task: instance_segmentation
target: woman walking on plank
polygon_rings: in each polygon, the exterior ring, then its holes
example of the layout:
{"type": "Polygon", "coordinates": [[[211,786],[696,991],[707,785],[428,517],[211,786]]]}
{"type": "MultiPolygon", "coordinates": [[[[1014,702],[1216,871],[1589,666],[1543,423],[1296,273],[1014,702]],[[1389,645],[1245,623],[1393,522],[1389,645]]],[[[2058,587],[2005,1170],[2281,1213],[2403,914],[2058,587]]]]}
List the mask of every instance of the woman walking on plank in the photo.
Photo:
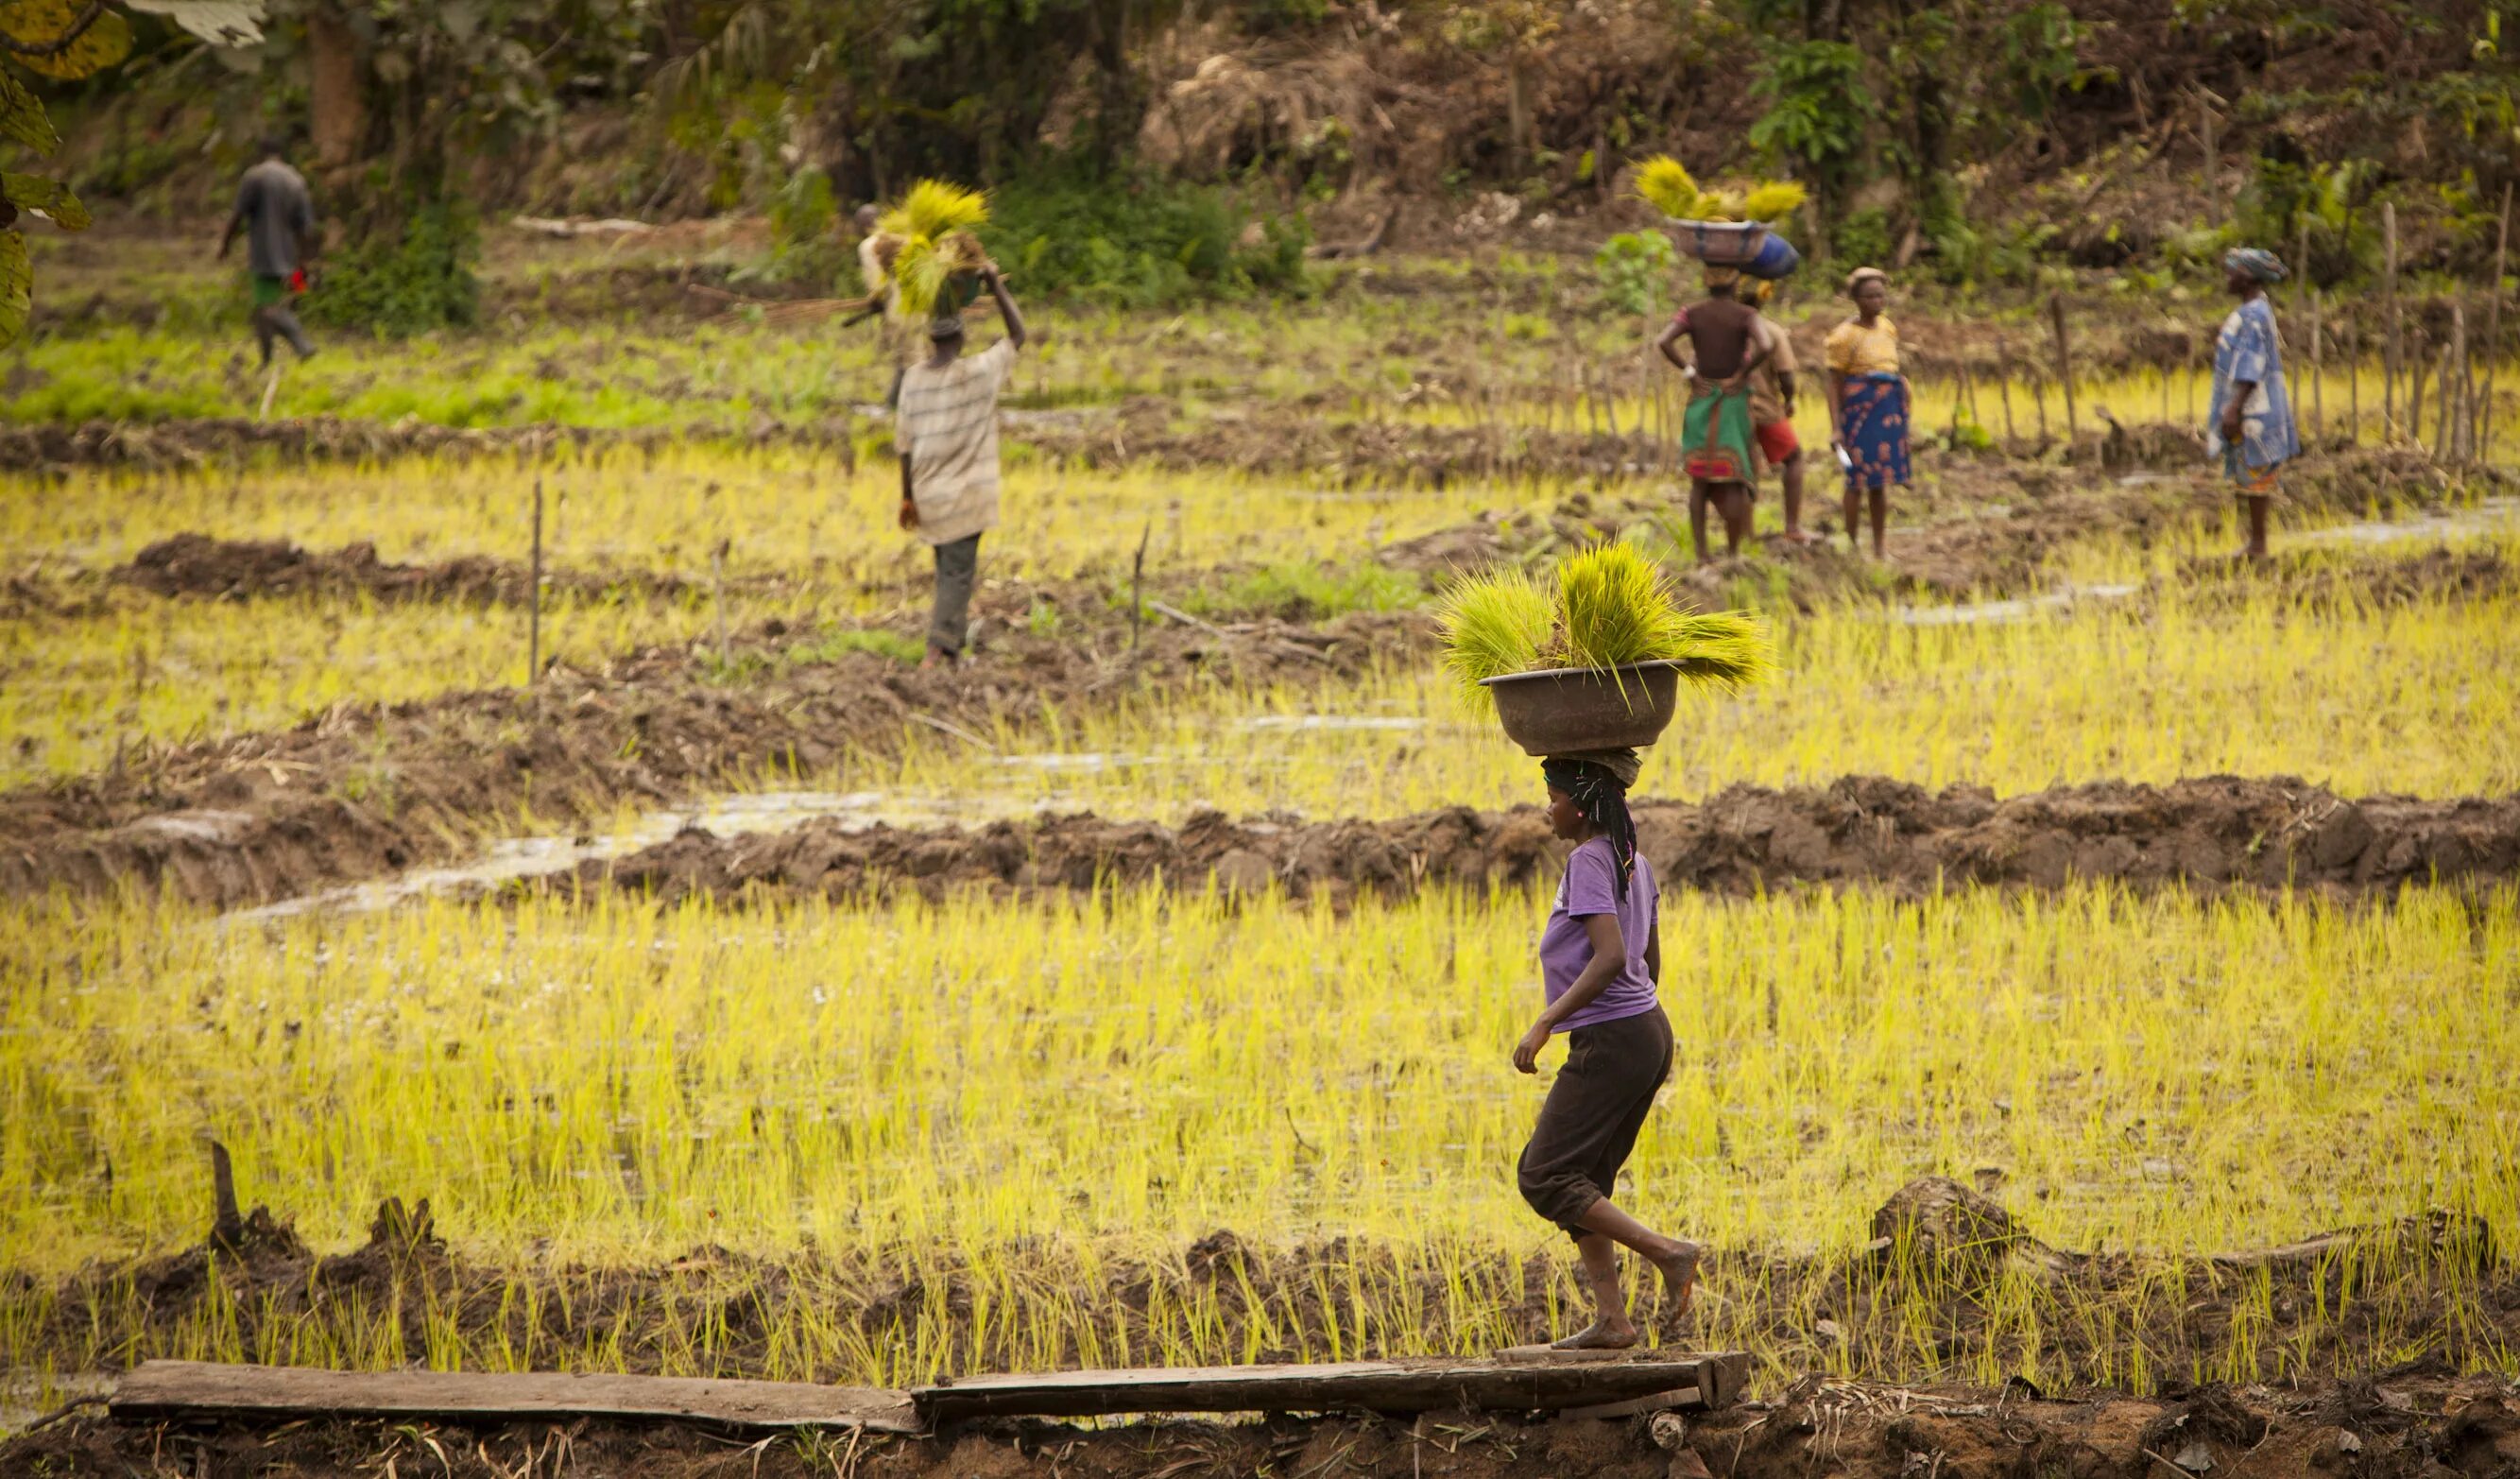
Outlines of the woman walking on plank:
{"type": "Polygon", "coordinates": [[[1897,327],[1886,317],[1887,276],[1877,268],[1865,267],[1851,273],[1846,286],[1859,314],[1830,333],[1824,346],[1833,450],[1840,453],[1846,470],[1844,515],[1851,548],[1860,550],[1860,530],[1868,491],[1873,557],[1883,560],[1886,531],[1886,491],[1892,485],[1905,489],[1911,481],[1909,386],[1902,374],[1897,327]]]}
{"type": "Polygon", "coordinates": [[[1686,1313],[1702,1252],[1700,1245],[1655,1232],[1608,1199],[1674,1056],[1672,1029],[1656,996],[1660,958],[1656,882],[1650,863],[1640,855],[1624,792],[1637,775],[1633,750],[1594,758],[1552,757],[1544,762],[1553,834],[1576,843],[1540,946],[1546,1007],[1513,1051],[1514,1067],[1530,1074],[1552,1035],[1566,1033],[1569,1053],[1552,1084],[1517,1168],[1518,1188],[1534,1210],[1573,1237],[1597,1310],[1591,1326],[1554,1344],[1560,1349],[1621,1349],[1639,1337],[1621,1292],[1614,1243],[1634,1250],[1657,1268],[1680,1312],[1686,1313]]]}

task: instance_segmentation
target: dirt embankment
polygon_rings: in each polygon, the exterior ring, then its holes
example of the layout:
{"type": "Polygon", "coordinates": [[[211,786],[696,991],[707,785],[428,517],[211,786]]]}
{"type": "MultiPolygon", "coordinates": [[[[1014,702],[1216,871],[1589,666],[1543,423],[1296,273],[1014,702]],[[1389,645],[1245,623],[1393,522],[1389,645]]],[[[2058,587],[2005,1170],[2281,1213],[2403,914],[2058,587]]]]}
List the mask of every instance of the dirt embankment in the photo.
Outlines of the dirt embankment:
{"type": "Polygon", "coordinates": [[[852,751],[890,753],[906,742],[962,743],[954,729],[979,734],[1032,723],[1047,693],[1079,703],[1184,693],[1196,687],[1354,675],[1380,659],[1416,660],[1432,641],[1423,616],[1356,614],[1318,626],[1262,619],[1217,630],[1151,623],[1133,651],[1124,622],[1035,637],[995,591],[976,605],[999,635],[967,663],[926,672],[773,624],[741,639],[726,665],[702,646],[643,650],[587,671],[554,665],[534,691],[487,690],[394,706],[340,705],[291,728],[131,756],[118,768],[0,795],[0,892],[99,891],[127,881],[220,907],[266,901],[446,858],[455,841],[529,805],[543,817],[602,813],[626,800],[663,804],[769,771],[818,771],[852,751]]]}
{"type": "MultiPolygon", "coordinates": [[[[1805,547],[1769,539],[1738,560],[1724,559],[1681,572],[1682,583],[1704,602],[1782,601],[1807,610],[1828,600],[1906,596],[1932,599],[2015,593],[2048,579],[2048,563],[2075,543],[2116,536],[2140,546],[2230,512],[2228,487],[2183,471],[2089,477],[2050,463],[1955,455],[1934,461],[1935,477],[1894,498],[1887,569],[1850,552],[1838,528],[1828,485],[1817,483],[1808,511],[1811,527],[1836,536],[1805,547]]],[[[1686,549],[1686,506],[1673,496],[1576,494],[1546,514],[1485,512],[1467,522],[1381,547],[1374,557],[1391,567],[1430,574],[1508,560],[1533,561],[1620,533],[1655,532],[1686,549]]],[[[2418,452],[2373,448],[2336,454],[2303,468],[2286,491],[2292,508],[2321,514],[2393,514],[2438,507],[2462,483],[2418,452]]],[[[2340,576],[2294,555],[2266,569],[2198,563],[2198,578],[2259,582],[2302,578],[2323,588],[2365,587],[2383,596],[2447,578],[2456,590],[2479,589],[2477,579],[2503,563],[2489,552],[2473,570],[2407,573],[2408,560],[2371,556],[2367,574],[2340,576]]]]}
{"type": "Polygon", "coordinates": [[[372,460],[413,455],[538,457],[616,447],[656,451],[691,441],[826,447],[846,456],[854,453],[846,422],[800,424],[759,419],[743,426],[707,426],[619,430],[541,423],[512,426],[466,428],[407,420],[390,423],[328,417],[257,421],[239,417],[158,422],[18,423],[0,426],[0,467],[61,471],[85,468],[180,468],[264,457],[287,461],[372,460]]]}
{"type": "MultiPolygon", "coordinates": [[[[1931,790],[1889,779],[1857,777],[1822,788],[1732,786],[1699,804],[1649,800],[1635,807],[1641,848],[1668,886],[1739,894],[1807,882],[1877,884],[1909,895],[1971,884],[2057,887],[2071,880],[2108,880],[2142,886],[2305,888],[2379,892],[2408,881],[2507,878],[2520,872],[2520,797],[2439,801],[2387,797],[2348,799],[2297,781],[2210,778],[2158,786],[2100,782],[1999,800],[1979,786],[1931,790]]],[[[1536,806],[1499,813],[1458,808],[1384,822],[1237,820],[1206,812],[1179,828],[1069,815],[965,829],[855,829],[822,819],[782,833],[720,837],[697,829],[613,861],[585,863],[566,886],[633,888],[672,897],[765,890],[852,898],[908,889],[929,894],[982,884],[1031,892],[1154,880],[1246,894],[1277,887],[1298,898],[1408,897],[1424,887],[1520,885],[1545,876],[1563,854],[1536,806]]]]}
{"type": "MultiPolygon", "coordinates": [[[[1638,1305],[1663,1343],[1749,1349],[1762,1400],[1686,1419],[1551,1419],[1515,1414],[1156,1424],[1094,1432],[1049,1423],[978,1423],[922,1440],[753,1450],[681,1430],[538,1424],[415,1438],[410,1453],[444,1455],[415,1471],[512,1476],[524,1450],[568,1454],[589,1472],[652,1474],[887,1470],[907,1475],[1334,1473],[1743,1475],[2072,1474],[2239,1473],[2503,1474],[2520,1456],[2520,1394],[2504,1376],[2454,1374],[2520,1337],[2520,1283],[2478,1220],[2439,1213],[2249,1252],[2186,1259],[2064,1253],[2041,1244],[1997,1201],[1942,1177],[1903,1187],[1872,1217],[1869,1241],[1817,1256],[1716,1249],[1706,1269],[1705,1316],[1638,1305]],[[2030,1366],[2059,1386],[2055,1398],[2017,1378],[1995,1390],[1955,1386],[1967,1372],[2030,1366]],[[2023,1330],[2020,1278],[2083,1318],[2023,1330]],[[2448,1360],[2391,1366],[2408,1336],[2455,1329],[2448,1360]],[[2091,1374],[2135,1367],[2168,1375],[2142,1395],[2092,1389],[2091,1374]],[[2207,1366],[2248,1384],[2190,1386],[2181,1373],[2207,1366]],[[2281,1374],[2304,1367],[2366,1374],[2302,1383],[2281,1374]]],[[[1027,1295],[1130,1325],[1130,1350],[1161,1349],[1151,1311],[1206,1310],[1196,1340],[1277,1362],[1325,1347],[1360,1306],[1418,1317],[1372,1326],[1413,1349],[1458,1349],[1463,1333],[1446,1323],[1463,1286],[1480,1292],[1480,1338],[1536,1339],[1555,1333],[1550,1288],[1567,1274],[1560,1249],[1498,1256],[1450,1276],[1411,1250],[1335,1241],[1270,1250],[1219,1232],[1154,1261],[1090,1259],[1036,1240],[968,1264],[932,1251],[759,1261],[706,1246],[663,1268],[503,1270],[466,1263],[432,1235],[426,1207],[386,1202],[359,1250],[319,1257],[260,1209],[227,1244],[88,1272],[59,1287],[25,1343],[64,1369],[146,1355],[195,1329],[214,1303],[249,1351],[264,1329],[322,1329],[365,1352],[397,1330],[409,1361],[445,1360],[445,1345],[545,1365],[572,1350],[632,1370],[690,1369],[692,1329],[710,1330],[707,1370],[723,1376],[762,1375],[776,1359],[775,1332],[794,1319],[857,1326],[874,1349],[918,1320],[963,1372],[1042,1358],[1039,1336],[975,1295],[1005,1288],[1008,1258],[1027,1295]]],[[[171,1431],[77,1418],[0,1449],[6,1471],[122,1474],[121,1457],[202,1445],[215,1473],[380,1471],[396,1430],[372,1422],[171,1431]]],[[[1071,1367],[1085,1354],[1069,1345],[1048,1359],[1071,1367]]]]}
{"type": "MultiPolygon", "coordinates": [[[[158,596],[237,600],[288,596],[365,597],[384,602],[524,605],[534,580],[529,566],[486,556],[469,556],[424,565],[382,561],[372,543],[361,541],[331,552],[311,552],[287,541],[238,541],[189,531],[150,544],[109,578],[158,596]]],[[[675,575],[637,571],[612,576],[561,568],[542,572],[545,596],[596,597],[617,592],[645,599],[673,600],[693,594],[691,583],[675,575]]]]}
{"type": "Polygon", "coordinates": [[[2520,1462],[2520,1395],[2507,1380],[2415,1365],[2335,1383],[2194,1387],[2175,1397],[2136,1398],[2100,1393],[2048,1399],[2018,1387],[1907,1386],[1811,1376],[1780,1400],[1744,1403],[1720,1413],[1610,1419],[1468,1412],[1403,1418],[1277,1415],[1252,1423],[1172,1420],[1097,1429],[1051,1422],[993,1420],[925,1437],[809,1437],[759,1445],[696,1429],[594,1421],[495,1424],[319,1420],[277,1428],[125,1425],[84,1416],[0,1447],[0,1468],[66,1479],[129,1479],[132,1475],[295,1475],[310,1479],[368,1479],[393,1473],[482,1479],[601,1475],[618,1479],[1220,1479],[1251,1474],[1322,1479],[1379,1474],[1423,1479],[2200,1479],[2209,1475],[2440,1479],[2509,1475],[2520,1462]]]}

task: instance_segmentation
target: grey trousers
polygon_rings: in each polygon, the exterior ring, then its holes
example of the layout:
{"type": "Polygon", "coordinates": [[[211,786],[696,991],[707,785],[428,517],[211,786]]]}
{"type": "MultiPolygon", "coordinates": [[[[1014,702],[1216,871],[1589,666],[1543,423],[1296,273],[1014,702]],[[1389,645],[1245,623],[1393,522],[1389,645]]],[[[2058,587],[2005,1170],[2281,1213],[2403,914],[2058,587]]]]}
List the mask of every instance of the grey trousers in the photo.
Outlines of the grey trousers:
{"type": "Polygon", "coordinates": [[[958,656],[966,645],[968,627],[968,607],[975,581],[977,549],[981,535],[975,533],[963,539],[933,547],[936,568],[935,594],[927,639],[930,649],[958,656]]]}
{"type": "Polygon", "coordinates": [[[272,355],[275,336],[286,339],[301,359],[311,354],[313,349],[305,331],[292,308],[284,302],[255,307],[252,316],[252,327],[259,346],[262,365],[268,365],[272,355]]]}

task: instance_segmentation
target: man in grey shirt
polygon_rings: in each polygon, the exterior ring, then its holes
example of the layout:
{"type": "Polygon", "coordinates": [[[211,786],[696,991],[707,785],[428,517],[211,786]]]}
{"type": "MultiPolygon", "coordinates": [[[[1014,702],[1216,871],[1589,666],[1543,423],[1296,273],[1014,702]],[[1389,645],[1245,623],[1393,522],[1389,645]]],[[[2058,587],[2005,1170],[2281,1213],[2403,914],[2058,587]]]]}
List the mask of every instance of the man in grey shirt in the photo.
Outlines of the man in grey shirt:
{"type": "Polygon", "coordinates": [[[303,289],[302,267],[314,254],[314,227],[311,200],[302,176],[283,159],[286,142],[275,136],[261,140],[257,161],[241,178],[235,208],[217,252],[224,260],[241,231],[247,234],[254,307],[251,321],[265,368],[271,363],[274,336],[284,336],[302,359],[314,350],[288,300],[292,291],[303,289]]]}

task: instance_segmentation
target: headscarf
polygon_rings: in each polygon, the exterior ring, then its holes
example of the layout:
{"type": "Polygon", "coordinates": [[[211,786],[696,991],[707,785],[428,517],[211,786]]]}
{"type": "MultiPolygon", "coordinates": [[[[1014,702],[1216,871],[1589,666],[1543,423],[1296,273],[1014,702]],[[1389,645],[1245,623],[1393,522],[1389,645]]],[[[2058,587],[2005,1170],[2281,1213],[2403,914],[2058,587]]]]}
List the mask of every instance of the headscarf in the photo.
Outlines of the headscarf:
{"type": "Polygon", "coordinates": [[[1844,291],[1851,298],[1867,280],[1880,280],[1886,285],[1888,280],[1887,273],[1875,267],[1866,266],[1855,269],[1845,281],[1844,291]]]}
{"type": "Polygon", "coordinates": [[[2264,286],[2278,283],[2288,275],[2281,260],[2271,251],[2253,247],[2234,247],[2225,253],[2224,264],[2227,271],[2238,271],[2264,286]]]}
{"type": "Polygon", "coordinates": [[[1636,771],[1632,750],[1625,766],[1618,766],[1614,757],[1589,758],[1554,756],[1544,758],[1544,775],[1549,785],[1570,797],[1581,814],[1610,842],[1614,863],[1614,888],[1617,897],[1624,902],[1635,868],[1638,834],[1624,796],[1636,771]]]}
{"type": "Polygon", "coordinates": [[[1738,283],[1741,274],[1736,267],[1710,263],[1703,268],[1703,282],[1709,290],[1732,287],[1738,283]]]}

